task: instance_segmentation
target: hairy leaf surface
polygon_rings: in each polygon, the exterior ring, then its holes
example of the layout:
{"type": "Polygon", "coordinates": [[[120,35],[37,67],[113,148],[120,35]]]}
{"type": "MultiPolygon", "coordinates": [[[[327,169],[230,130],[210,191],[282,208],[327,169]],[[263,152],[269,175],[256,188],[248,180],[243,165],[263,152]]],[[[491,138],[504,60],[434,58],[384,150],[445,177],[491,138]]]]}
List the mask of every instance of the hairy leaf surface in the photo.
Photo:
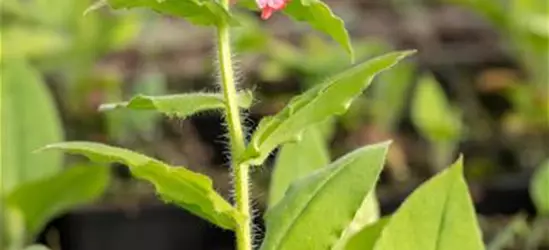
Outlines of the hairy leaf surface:
{"type": "Polygon", "coordinates": [[[170,166],[160,161],[132,151],[97,143],[85,142],[67,142],[49,145],[44,149],[58,149],[66,151],[70,153],[84,155],[93,161],[106,163],[115,162],[121,163],[127,165],[134,176],[139,179],[145,180],[153,184],[157,192],[166,202],[173,203],[180,206],[194,214],[203,218],[225,229],[235,229],[242,216],[227,201],[214,190],[211,179],[204,175],[193,172],[183,167],[178,167],[170,166]]]}
{"type": "Polygon", "coordinates": [[[413,51],[406,51],[402,52],[396,52],[387,54],[361,64],[334,77],[331,81],[321,84],[294,98],[290,102],[284,109],[277,114],[263,119],[259,124],[257,129],[253,135],[249,145],[241,159],[242,162],[248,163],[254,165],[260,165],[276,147],[284,143],[298,139],[302,132],[307,128],[313,125],[321,122],[335,115],[344,113],[349,107],[354,99],[366,89],[377,74],[391,67],[404,58],[413,53],[413,51]]]}
{"type": "MultiPolygon", "coordinates": [[[[126,108],[138,110],[155,110],[171,117],[184,118],[199,112],[204,111],[224,108],[225,104],[222,94],[196,93],[192,93],[190,94],[181,94],[162,96],[153,96],[139,95],[126,102],[105,104],[101,105],[100,110],[109,110],[121,108],[126,108]]],[[[242,108],[249,108],[253,99],[251,92],[247,91],[239,94],[239,106],[242,108]]]]}

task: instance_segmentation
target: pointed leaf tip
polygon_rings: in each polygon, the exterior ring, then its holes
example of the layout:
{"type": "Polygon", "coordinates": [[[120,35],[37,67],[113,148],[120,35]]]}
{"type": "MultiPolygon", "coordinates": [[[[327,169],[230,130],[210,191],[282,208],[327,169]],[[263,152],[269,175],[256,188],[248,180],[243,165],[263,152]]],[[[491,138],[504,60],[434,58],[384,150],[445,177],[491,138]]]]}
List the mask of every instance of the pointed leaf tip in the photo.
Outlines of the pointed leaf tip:
{"type": "Polygon", "coordinates": [[[290,2],[284,11],[284,13],[296,21],[307,22],[313,28],[328,35],[342,47],[348,54],[352,62],[354,59],[354,52],[349,33],[346,28],[343,20],[333,12],[327,4],[321,1],[316,0],[312,1],[302,1],[296,0],[290,2]]]}
{"type": "Polygon", "coordinates": [[[369,87],[373,79],[380,73],[392,67],[407,56],[411,55],[415,51],[400,51],[386,54],[375,58],[357,65],[333,77],[330,81],[317,85],[304,93],[293,98],[284,109],[277,114],[263,119],[259,124],[251,139],[249,146],[239,160],[240,162],[255,165],[261,165],[271,152],[277,147],[292,140],[301,134],[307,128],[324,121],[330,117],[343,114],[349,107],[356,97],[369,87]]]}
{"type": "Polygon", "coordinates": [[[394,214],[383,230],[380,237],[376,241],[374,249],[392,249],[413,250],[418,249],[449,250],[456,250],[467,249],[476,250],[484,249],[481,232],[476,217],[474,208],[467,185],[461,171],[462,167],[462,157],[460,157],[451,167],[441,172],[423,184],[411,194],[394,214]]]}

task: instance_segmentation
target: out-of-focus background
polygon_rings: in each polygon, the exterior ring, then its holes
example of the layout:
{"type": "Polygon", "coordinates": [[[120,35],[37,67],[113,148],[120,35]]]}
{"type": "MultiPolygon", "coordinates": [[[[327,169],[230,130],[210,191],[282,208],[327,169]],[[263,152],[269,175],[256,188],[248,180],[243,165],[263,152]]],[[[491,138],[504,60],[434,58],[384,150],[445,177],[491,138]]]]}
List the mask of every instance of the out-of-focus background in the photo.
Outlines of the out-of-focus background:
{"type": "MultiPolygon", "coordinates": [[[[528,191],[533,173],[549,160],[549,2],[542,0],[325,0],[346,21],[359,62],[392,50],[414,48],[420,50],[413,58],[378,77],[372,87],[355,102],[348,113],[334,120],[335,128],[329,142],[332,160],[360,146],[390,139],[394,141],[378,190],[383,214],[393,212],[412,189],[448,165],[461,153],[465,154],[466,173],[487,245],[494,249],[525,249],[535,243],[538,249],[549,249],[549,244],[527,228],[537,213],[528,191]]],[[[200,114],[184,120],[166,117],[148,112],[119,111],[101,113],[96,110],[101,103],[126,100],[138,93],[151,95],[218,90],[212,29],[193,26],[183,21],[146,11],[112,11],[105,9],[81,15],[93,0],[2,0],[1,51],[3,81],[18,81],[9,94],[20,106],[11,106],[11,117],[2,117],[2,122],[15,122],[26,144],[2,145],[8,155],[10,147],[38,148],[47,143],[65,140],[91,140],[129,148],[211,176],[217,190],[228,198],[230,194],[227,150],[221,116],[213,112],[200,114]]],[[[55,249],[71,250],[124,249],[233,249],[233,235],[174,207],[166,205],[155,198],[153,189],[145,183],[134,180],[123,166],[114,166],[110,183],[103,197],[93,204],[70,211],[50,222],[37,239],[55,249]]],[[[261,117],[276,113],[292,97],[351,65],[346,53],[330,39],[302,24],[297,24],[280,14],[261,22],[256,12],[239,12],[244,23],[233,35],[240,87],[254,90],[256,101],[244,123],[252,130],[261,117]]],[[[267,196],[272,160],[253,172],[253,190],[259,233],[262,229],[261,215],[267,196]]],[[[48,176],[48,170],[91,164],[80,158],[46,160],[24,167],[31,175],[48,176]]],[[[3,175],[3,186],[17,181],[3,175]]]]}

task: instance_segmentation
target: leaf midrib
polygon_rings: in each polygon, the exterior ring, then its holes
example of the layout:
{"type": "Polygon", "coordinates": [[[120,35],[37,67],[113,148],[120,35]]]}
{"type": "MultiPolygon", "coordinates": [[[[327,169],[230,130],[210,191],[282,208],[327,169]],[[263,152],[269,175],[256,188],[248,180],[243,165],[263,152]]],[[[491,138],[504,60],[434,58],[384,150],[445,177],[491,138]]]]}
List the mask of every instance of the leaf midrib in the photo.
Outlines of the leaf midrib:
{"type": "MultiPolygon", "coordinates": [[[[440,234],[441,236],[444,227],[447,215],[446,210],[448,206],[450,199],[452,195],[452,191],[456,182],[455,180],[451,182],[447,188],[447,192],[444,198],[443,207],[442,205],[441,213],[437,229],[437,233],[435,241],[435,250],[439,250],[440,249],[441,239],[440,234]]],[[[452,172],[448,173],[449,174],[452,172]]]]}
{"type": "Polygon", "coordinates": [[[318,192],[322,189],[336,176],[347,166],[357,161],[359,157],[358,157],[351,160],[342,166],[337,167],[338,169],[328,176],[328,178],[324,181],[322,183],[317,189],[315,189],[313,194],[308,200],[298,214],[293,218],[291,223],[290,224],[283,232],[284,232],[282,237],[277,243],[275,246],[279,246],[280,242],[284,242],[284,241],[289,234],[288,233],[293,227],[296,223],[297,222],[296,218],[298,218],[306,211],[310,208],[311,201],[315,199],[321,192],[318,192]]]}

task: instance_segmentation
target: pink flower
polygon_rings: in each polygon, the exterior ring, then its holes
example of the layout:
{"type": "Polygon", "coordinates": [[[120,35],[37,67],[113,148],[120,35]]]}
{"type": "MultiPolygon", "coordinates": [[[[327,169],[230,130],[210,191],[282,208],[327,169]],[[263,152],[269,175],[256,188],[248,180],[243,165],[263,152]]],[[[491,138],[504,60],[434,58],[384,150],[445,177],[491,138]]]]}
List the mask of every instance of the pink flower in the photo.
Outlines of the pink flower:
{"type": "Polygon", "coordinates": [[[283,9],[289,1],[290,0],[256,0],[258,7],[262,10],[261,17],[264,20],[268,19],[272,14],[274,12],[283,9]]]}

